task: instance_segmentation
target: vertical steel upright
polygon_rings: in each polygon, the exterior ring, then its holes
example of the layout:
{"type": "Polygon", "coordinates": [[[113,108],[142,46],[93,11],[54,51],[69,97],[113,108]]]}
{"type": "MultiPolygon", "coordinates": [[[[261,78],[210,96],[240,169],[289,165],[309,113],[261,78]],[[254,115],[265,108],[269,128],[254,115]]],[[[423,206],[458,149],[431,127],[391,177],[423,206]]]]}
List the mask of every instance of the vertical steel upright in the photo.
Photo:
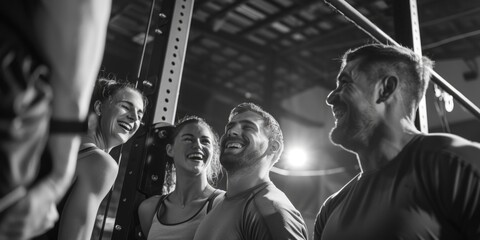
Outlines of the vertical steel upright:
{"type": "Polygon", "coordinates": [[[143,119],[144,125],[138,132],[123,151],[124,159],[127,163],[113,230],[112,239],[116,240],[131,239],[140,239],[139,233],[137,210],[139,204],[144,198],[155,194],[159,194],[162,186],[165,166],[165,160],[158,156],[158,149],[152,149],[159,146],[152,146],[152,139],[161,138],[155,124],[161,122],[168,124],[174,123],[184,61],[193,10],[193,0],[165,0],[156,2],[152,0],[153,6],[150,21],[152,27],[146,30],[146,35],[155,36],[153,41],[142,56],[139,72],[139,82],[148,97],[149,102],[146,113],[143,119]]]}
{"type": "MultiPolygon", "coordinates": [[[[417,0],[401,0],[399,1],[393,1],[394,11],[395,38],[398,43],[404,46],[409,47],[413,49],[415,53],[421,56],[422,52],[420,32],[419,26],[417,6],[417,0]]],[[[425,96],[419,104],[419,108],[417,112],[417,116],[415,120],[415,124],[420,131],[424,133],[428,133],[428,122],[426,105],[425,96]]]]}

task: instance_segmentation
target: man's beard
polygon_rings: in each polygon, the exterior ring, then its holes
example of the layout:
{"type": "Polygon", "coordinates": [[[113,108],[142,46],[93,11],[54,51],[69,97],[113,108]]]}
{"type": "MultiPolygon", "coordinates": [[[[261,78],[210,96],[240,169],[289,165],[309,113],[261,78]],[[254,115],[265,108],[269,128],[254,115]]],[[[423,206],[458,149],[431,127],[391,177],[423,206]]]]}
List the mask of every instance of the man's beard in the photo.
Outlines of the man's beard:
{"type": "Polygon", "coordinates": [[[228,153],[226,154],[222,152],[220,155],[220,161],[222,165],[228,173],[234,173],[244,169],[249,169],[254,166],[266,156],[268,148],[262,153],[257,150],[245,153],[245,148],[241,153],[235,154],[228,153]]]}
{"type": "Polygon", "coordinates": [[[348,119],[339,125],[337,124],[330,132],[330,141],[334,144],[343,148],[348,151],[356,152],[360,147],[368,145],[370,132],[373,127],[373,123],[368,117],[366,112],[362,114],[351,114],[348,119]]]}

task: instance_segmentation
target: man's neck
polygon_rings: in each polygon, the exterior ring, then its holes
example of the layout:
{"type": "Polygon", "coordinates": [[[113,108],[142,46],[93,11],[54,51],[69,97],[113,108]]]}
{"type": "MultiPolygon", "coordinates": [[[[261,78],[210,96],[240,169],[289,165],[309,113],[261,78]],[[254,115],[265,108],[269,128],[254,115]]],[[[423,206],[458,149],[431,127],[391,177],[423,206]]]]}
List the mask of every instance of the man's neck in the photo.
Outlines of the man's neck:
{"type": "Polygon", "coordinates": [[[256,186],[262,183],[268,182],[270,181],[269,174],[270,166],[264,163],[235,171],[234,172],[230,171],[227,172],[228,176],[227,187],[227,196],[234,196],[246,190],[256,186]]]}
{"type": "Polygon", "coordinates": [[[416,135],[420,133],[414,126],[412,122],[402,118],[399,122],[388,122],[380,124],[370,138],[369,145],[365,148],[356,152],[363,170],[365,172],[376,170],[380,168],[395,158],[411,140],[416,135]]]}

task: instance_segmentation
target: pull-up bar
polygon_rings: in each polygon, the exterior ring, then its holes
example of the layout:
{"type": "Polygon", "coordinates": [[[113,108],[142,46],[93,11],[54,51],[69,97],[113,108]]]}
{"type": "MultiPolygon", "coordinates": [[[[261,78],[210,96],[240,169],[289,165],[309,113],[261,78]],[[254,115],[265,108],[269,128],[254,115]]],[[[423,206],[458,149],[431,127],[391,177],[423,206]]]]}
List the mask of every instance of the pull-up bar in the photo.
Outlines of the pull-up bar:
{"type": "MultiPolygon", "coordinates": [[[[392,44],[397,46],[401,45],[399,44],[353,7],[344,0],[324,0],[325,2],[340,13],[345,16],[345,18],[351,21],[359,28],[367,34],[371,36],[374,40],[380,43],[387,44],[392,44]]],[[[429,69],[432,75],[432,81],[439,86],[448,93],[475,116],[480,120],[480,109],[461,93],[457,90],[444,79],[437,73],[433,69],[429,69]]]]}

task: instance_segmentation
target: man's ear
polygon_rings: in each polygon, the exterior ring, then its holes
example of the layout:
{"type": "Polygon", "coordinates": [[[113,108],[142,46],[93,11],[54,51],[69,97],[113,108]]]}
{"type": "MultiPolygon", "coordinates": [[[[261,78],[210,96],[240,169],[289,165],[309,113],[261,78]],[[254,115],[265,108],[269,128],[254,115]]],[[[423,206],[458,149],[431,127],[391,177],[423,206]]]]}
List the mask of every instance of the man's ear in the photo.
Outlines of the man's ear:
{"type": "Polygon", "coordinates": [[[97,100],[96,100],[94,104],[94,110],[96,115],[99,116],[101,115],[101,101],[97,100]]]}
{"type": "Polygon", "coordinates": [[[269,143],[269,150],[270,154],[274,154],[279,151],[280,147],[280,143],[276,140],[270,140],[269,143]]]}
{"type": "Polygon", "coordinates": [[[395,76],[388,76],[384,78],[379,82],[379,93],[378,98],[376,102],[377,104],[385,101],[390,98],[397,88],[398,84],[398,78],[395,76]]]}
{"type": "Polygon", "coordinates": [[[166,147],[166,152],[168,156],[173,158],[173,146],[171,144],[167,144],[166,147]]]}

